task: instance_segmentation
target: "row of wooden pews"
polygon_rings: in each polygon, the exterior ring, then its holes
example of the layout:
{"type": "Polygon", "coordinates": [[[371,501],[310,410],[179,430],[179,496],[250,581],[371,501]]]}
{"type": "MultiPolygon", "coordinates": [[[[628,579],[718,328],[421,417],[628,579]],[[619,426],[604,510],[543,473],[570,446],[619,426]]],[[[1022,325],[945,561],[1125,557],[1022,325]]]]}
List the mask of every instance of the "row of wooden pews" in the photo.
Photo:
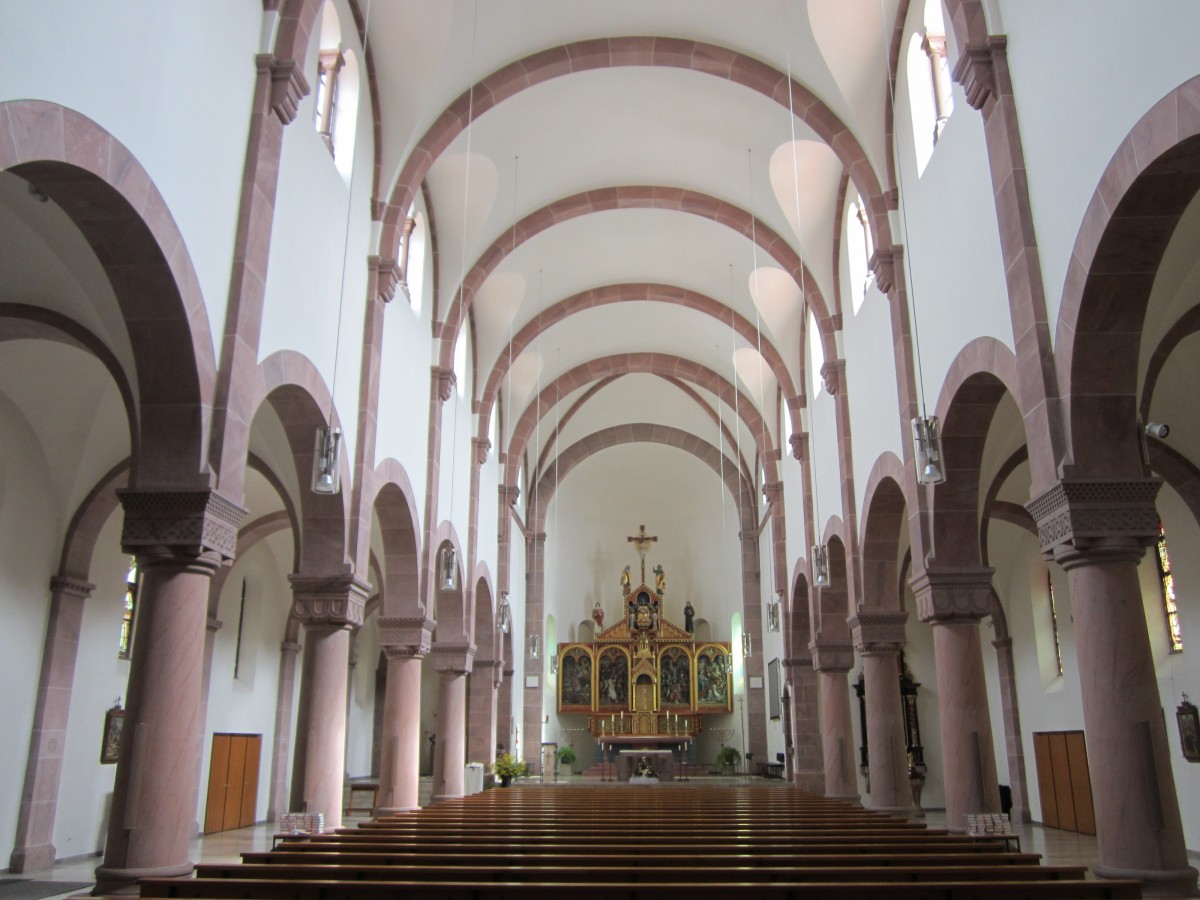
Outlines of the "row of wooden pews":
{"type": "Polygon", "coordinates": [[[271,851],[245,853],[240,864],[200,864],[193,879],[146,878],[141,885],[142,897],[214,898],[295,898],[299,900],[373,900],[377,898],[416,897],[440,900],[561,897],[597,900],[644,898],[826,898],[900,900],[1141,897],[1139,882],[1087,880],[1085,867],[1041,865],[1038,854],[1005,851],[1004,840],[981,840],[815,796],[778,784],[714,788],[685,786],[531,786],[498,790],[284,844],[271,851]]]}

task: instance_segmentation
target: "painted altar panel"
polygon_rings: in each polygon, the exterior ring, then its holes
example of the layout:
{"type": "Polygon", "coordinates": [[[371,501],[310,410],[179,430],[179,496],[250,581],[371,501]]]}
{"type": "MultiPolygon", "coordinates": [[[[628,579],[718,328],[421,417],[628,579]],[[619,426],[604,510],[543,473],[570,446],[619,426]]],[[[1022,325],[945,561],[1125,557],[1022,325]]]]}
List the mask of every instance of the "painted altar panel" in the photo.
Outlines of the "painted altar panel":
{"type": "Polygon", "coordinates": [[[696,709],[709,711],[722,710],[728,712],[732,711],[732,661],[729,649],[719,644],[703,644],[696,651],[695,684],[696,709]]]}
{"type": "Polygon", "coordinates": [[[594,707],[595,679],[593,678],[594,664],[592,652],[589,646],[576,644],[561,645],[558,673],[558,711],[563,712],[590,712],[594,707]]]}
{"type": "Polygon", "coordinates": [[[607,646],[600,650],[597,665],[597,709],[602,710],[606,709],[621,710],[629,708],[630,694],[629,684],[630,674],[630,657],[627,651],[621,647],[607,646]]]}
{"type": "Polygon", "coordinates": [[[661,709],[692,710],[692,660],[689,651],[681,646],[666,646],[660,651],[658,662],[660,705],[661,709]]]}

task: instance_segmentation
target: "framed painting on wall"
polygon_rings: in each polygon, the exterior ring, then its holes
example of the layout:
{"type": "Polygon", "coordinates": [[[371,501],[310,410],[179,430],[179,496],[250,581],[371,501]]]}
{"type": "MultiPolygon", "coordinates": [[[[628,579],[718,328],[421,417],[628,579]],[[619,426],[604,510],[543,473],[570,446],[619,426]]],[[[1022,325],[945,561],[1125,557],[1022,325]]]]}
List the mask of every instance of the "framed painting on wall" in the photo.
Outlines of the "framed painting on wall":
{"type": "Polygon", "coordinates": [[[1183,701],[1177,708],[1177,720],[1179,728],[1182,753],[1189,762],[1200,762],[1200,717],[1196,705],[1189,702],[1185,694],[1183,701]]]}
{"type": "Polygon", "coordinates": [[[125,710],[118,704],[106,711],[102,740],[100,759],[100,764],[114,764],[118,761],[125,710]]]}

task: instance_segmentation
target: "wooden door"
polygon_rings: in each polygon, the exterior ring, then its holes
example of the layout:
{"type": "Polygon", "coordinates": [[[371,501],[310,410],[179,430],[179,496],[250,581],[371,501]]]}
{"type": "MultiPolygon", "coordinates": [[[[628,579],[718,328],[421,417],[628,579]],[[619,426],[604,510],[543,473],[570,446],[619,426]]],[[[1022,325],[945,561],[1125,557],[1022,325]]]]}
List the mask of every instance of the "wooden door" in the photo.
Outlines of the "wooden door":
{"type": "Polygon", "coordinates": [[[648,681],[641,681],[635,685],[635,710],[641,712],[650,712],[654,710],[654,685],[648,681]]]}
{"type": "Polygon", "coordinates": [[[1084,735],[1082,731],[1034,733],[1035,759],[1044,826],[1095,835],[1095,819],[1084,735]]]}
{"type": "Polygon", "coordinates": [[[209,833],[235,829],[254,824],[256,820],[256,807],[261,746],[261,734],[245,734],[215,733],[213,739],[205,817],[204,832],[209,833]]]}

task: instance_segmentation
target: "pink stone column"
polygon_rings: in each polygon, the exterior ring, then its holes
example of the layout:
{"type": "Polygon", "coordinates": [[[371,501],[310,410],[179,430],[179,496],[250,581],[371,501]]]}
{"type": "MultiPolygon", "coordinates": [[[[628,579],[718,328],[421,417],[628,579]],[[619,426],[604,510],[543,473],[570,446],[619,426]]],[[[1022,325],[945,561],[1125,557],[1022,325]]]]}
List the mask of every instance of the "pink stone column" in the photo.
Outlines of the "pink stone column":
{"type": "Polygon", "coordinates": [[[820,707],[822,756],[824,764],[824,795],[831,798],[860,802],[855,775],[854,745],[847,675],[853,663],[853,650],[849,644],[828,642],[822,645],[810,645],[817,676],[820,707]]]}
{"type": "Polygon", "coordinates": [[[465,792],[466,678],[472,668],[473,646],[435,645],[432,660],[439,677],[438,694],[438,729],[433,777],[433,802],[462,798],[465,792]]]}
{"type": "Polygon", "coordinates": [[[518,643],[525,655],[525,684],[521,690],[523,705],[521,741],[523,759],[531,765],[533,771],[540,771],[543,716],[544,665],[541,659],[529,660],[528,639],[533,636],[544,642],[545,532],[527,534],[526,562],[528,577],[525,610],[525,634],[518,643]],[[530,687],[530,676],[535,680],[530,687]]]}
{"type": "Polygon", "coordinates": [[[514,673],[510,663],[505,663],[501,688],[497,692],[497,744],[503,744],[505,750],[511,752],[513,748],[512,743],[512,680],[514,673]]]}
{"type": "Polygon", "coordinates": [[[965,831],[965,814],[1000,811],[1000,799],[978,621],[990,614],[993,592],[991,581],[993,570],[984,566],[964,569],[941,568],[920,573],[912,582],[921,621],[932,624],[933,630],[947,826],[951,831],[965,831]]]}
{"type": "Polygon", "coordinates": [[[119,490],[124,512],[122,551],[137,554],[142,586],[127,692],[127,703],[103,863],[96,869],[97,893],[111,893],[142,877],[187,875],[193,869],[187,850],[194,824],[199,761],[197,750],[201,729],[203,651],[211,576],[221,563],[234,557],[238,529],[246,512],[213,491],[119,490]]]}
{"type": "Polygon", "coordinates": [[[1154,501],[1162,481],[1156,478],[1100,479],[1065,478],[1026,506],[1038,524],[1043,553],[1050,554],[1067,572],[1075,630],[1087,749],[1097,830],[1098,862],[1092,869],[1100,877],[1136,878],[1146,882],[1146,895],[1196,896],[1197,872],[1188,862],[1160,696],[1151,652],[1137,568],[1146,548],[1157,540],[1159,519],[1154,501]]]}
{"type": "Polygon", "coordinates": [[[466,753],[468,761],[490,763],[494,759],[496,740],[497,689],[500,684],[500,663],[492,660],[474,659],[468,684],[467,709],[467,744],[466,753]]]}
{"type": "Polygon", "coordinates": [[[85,600],[91,596],[94,586],[83,579],[57,576],[50,580],[51,599],[24,783],[18,817],[15,845],[10,858],[10,870],[15,873],[49,868],[56,860],[56,849],[52,841],[62,772],[63,754],[85,600]]]}
{"type": "Polygon", "coordinates": [[[420,737],[420,704],[422,673],[422,661],[430,650],[435,622],[423,616],[410,617],[383,617],[379,618],[380,644],[387,657],[387,671],[381,737],[382,742],[380,781],[376,815],[384,815],[418,808],[420,737]]]}
{"type": "Polygon", "coordinates": [[[820,795],[824,790],[824,771],[821,735],[818,674],[813,668],[811,659],[805,647],[803,656],[784,660],[784,665],[790,675],[791,715],[791,781],[799,788],[820,795]]]}
{"type": "Polygon", "coordinates": [[[307,813],[323,813],[326,828],[340,827],[344,801],[346,729],[350,655],[350,629],[361,626],[365,602],[370,586],[348,574],[289,576],[293,591],[293,616],[305,624],[305,659],[303,670],[302,700],[306,705],[297,728],[297,742],[304,745],[303,787],[302,802],[307,813]]]}
{"type": "Polygon", "coordinates": [[[201,680],[209,582],[216,565],[212,560],[139,557],[138,564],[142,579],[141,599],[130,671],[126,711],[104,861],[96,870],[97,889],[105,892],[142,877],[187,875],[194,867],[188,856],[199,772],[196,748],[201,732],[201,680]]]}
{"type": "Polygon", "coordinates": [[[1022,738],[1016,680],[1011,637],[991,641],[996,650],[1003,718],[1005,725],[1005,744],[1008,764],[1012,805],[1010,813],[1011,819],[1016,822],[1030,822],[1031,818],[1028,797],[1025,758],[1022,738]]]}
{"type": "Polygon", "coordinates": [[[281,645],[273,739],[268,807],[268,821],[279,822],[282,814],[289,812],[287,774],[292,745],[291,735],[294,691],[296,672],[296,657],[302,646],[297,642],[285,640],[281,645]]]}
{"type": "Polygon", "coordinates": [[[864,678],[870,796],[870,807],[878,810],[907,811],[912,807],[911,792],[907,779],[907,759],[902,702],[899,686],[900,652],[904,643],[907,615],[904,611],[860,610],[850,623],[855,645],[862,659],[864,678]]]}

